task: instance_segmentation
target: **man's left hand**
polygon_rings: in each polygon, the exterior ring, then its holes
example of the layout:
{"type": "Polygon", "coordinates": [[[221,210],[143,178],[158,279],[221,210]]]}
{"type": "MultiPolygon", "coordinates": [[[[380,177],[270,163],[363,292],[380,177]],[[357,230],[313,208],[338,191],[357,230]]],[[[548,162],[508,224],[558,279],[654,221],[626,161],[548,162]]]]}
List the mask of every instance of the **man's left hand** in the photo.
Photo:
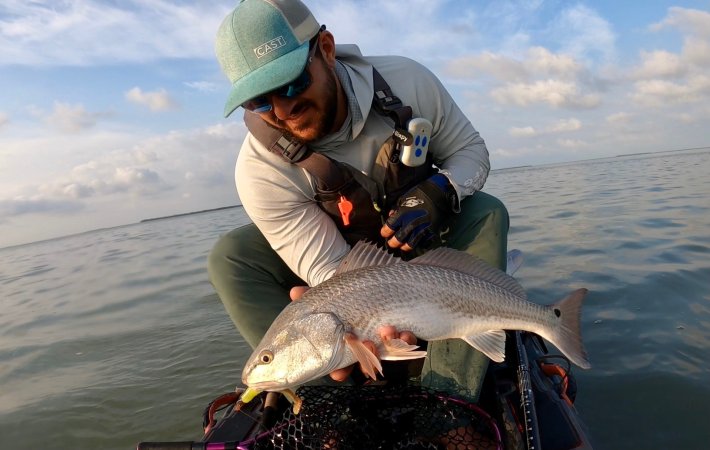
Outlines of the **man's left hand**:
{"type": "Polygon", "coordinates": [[[454,190],[446,177],[441,174],[435,174],[406,193],[398,199],[396,208],[392,210],[385,224],[381,229],[381,236],[387,239],[387,245],[392,248],[399,248],[404,251],[409,251],[421,244],[428,242],[439,233],[445,221],[453,212],[452,201],[452,195],[455,195],[454,190]]]}

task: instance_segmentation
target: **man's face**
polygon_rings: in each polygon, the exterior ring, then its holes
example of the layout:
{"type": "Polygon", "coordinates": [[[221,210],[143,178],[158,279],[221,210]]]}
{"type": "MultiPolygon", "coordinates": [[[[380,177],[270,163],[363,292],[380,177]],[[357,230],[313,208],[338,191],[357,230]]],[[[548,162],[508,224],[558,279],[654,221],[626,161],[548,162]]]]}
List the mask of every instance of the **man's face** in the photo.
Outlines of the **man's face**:
{"type": "Polygon", "coordinates": [[[309,142],[317,140],[334,131],[333,129],[337,111],[337,92],[338,86],[335,75],[332,69],[326,65],[321,53],[317,49],[312,61],[305,67],[309,72],[312,81],[309,87],[302,93],[295,97],[289,98],[271,94],[266,94],[272,106],[271,111],[259,113],[262,119],[272,126],[283,131],[304,142],[309,142]]]}

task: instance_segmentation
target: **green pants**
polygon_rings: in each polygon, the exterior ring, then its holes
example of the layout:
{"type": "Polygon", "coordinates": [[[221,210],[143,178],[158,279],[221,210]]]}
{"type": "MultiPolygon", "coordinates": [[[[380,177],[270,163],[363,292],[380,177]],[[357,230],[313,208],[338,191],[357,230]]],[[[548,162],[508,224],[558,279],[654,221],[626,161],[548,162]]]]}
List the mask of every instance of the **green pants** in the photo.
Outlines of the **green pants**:
{"type": "MultiPolygon", "coordinates": [[[[220,238],[213,248],[209,258],[209,271],[210,279],[232,320],[243,337],[252,348],[257,345],[275,318],[289,302],[290,287],[307,284],[292,272],[271,247],[255,225],[249,224],[231,231],[220,238]]],[[[481,258],[496,267],[505,270],[509,222],[507,210],[499,199],[482,192],[478,192],[461,202],[461,211],[452,218],[448,233],[444,235],[443,245],[468,252],[481,258]]],[[[480,386],[480,382],[487,367],[488,359],[461,340],[456,339],[429,343],[428,355],[422,370],[422,383],[433,388],[453,391],[476,398],[480,386]]]]}

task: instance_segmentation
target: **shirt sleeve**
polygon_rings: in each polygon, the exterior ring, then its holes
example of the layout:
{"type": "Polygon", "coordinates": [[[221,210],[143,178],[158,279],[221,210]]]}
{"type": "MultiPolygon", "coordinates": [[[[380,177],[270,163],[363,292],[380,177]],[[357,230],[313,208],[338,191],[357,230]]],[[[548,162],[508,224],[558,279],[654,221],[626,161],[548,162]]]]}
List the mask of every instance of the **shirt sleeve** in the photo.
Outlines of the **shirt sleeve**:
{"type": "Polygon", "coordinates": [[[309,179],[304,170],[274,156],[250,133],[245,140],[238,157],[236,171],[236,179],[237,189],[245,211],[263,234],[268,242],[294,273],[310,286],[317,285],[332,276],[340,260],[346,255],[350,248],[331,218],[321,210],[313,198],[313,193],[309,179]]]}
{"type": "Polygon", "coordinates": [[[490,170],[489,154],[483,139],[437,77],[425,67],[414,61],[410,62],[415,66],[408,73],[415,99],[412,103],[414,117],[425,117],[432,122],[433,127],[429,149],[437,165],[452,183],[460,200],[482,189],[490,170]]]}

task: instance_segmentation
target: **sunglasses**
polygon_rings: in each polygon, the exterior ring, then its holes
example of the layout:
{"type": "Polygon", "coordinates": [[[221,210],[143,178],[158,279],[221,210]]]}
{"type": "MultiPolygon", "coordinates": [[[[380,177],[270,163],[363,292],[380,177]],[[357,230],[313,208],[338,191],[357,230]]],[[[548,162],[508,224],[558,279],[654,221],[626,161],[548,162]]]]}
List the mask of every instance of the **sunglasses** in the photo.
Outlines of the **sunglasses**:
{"type": "Polygon", "coordinates": [[[246,110],[258,113],[263,113],[271,110],[272,106],[269,100],[270,96],[274,95],[285,98],[291,98],[296,97],[301,94],[311,86],[312,79],[309,73],[308,68],[313,59],[315,52],[318,47],[317,39],[309,51],[306,64],[302,73],[296,78],[288,84],[275,89],[265,94],[253,98],[245,102],[241,106],[246,110]]]}

